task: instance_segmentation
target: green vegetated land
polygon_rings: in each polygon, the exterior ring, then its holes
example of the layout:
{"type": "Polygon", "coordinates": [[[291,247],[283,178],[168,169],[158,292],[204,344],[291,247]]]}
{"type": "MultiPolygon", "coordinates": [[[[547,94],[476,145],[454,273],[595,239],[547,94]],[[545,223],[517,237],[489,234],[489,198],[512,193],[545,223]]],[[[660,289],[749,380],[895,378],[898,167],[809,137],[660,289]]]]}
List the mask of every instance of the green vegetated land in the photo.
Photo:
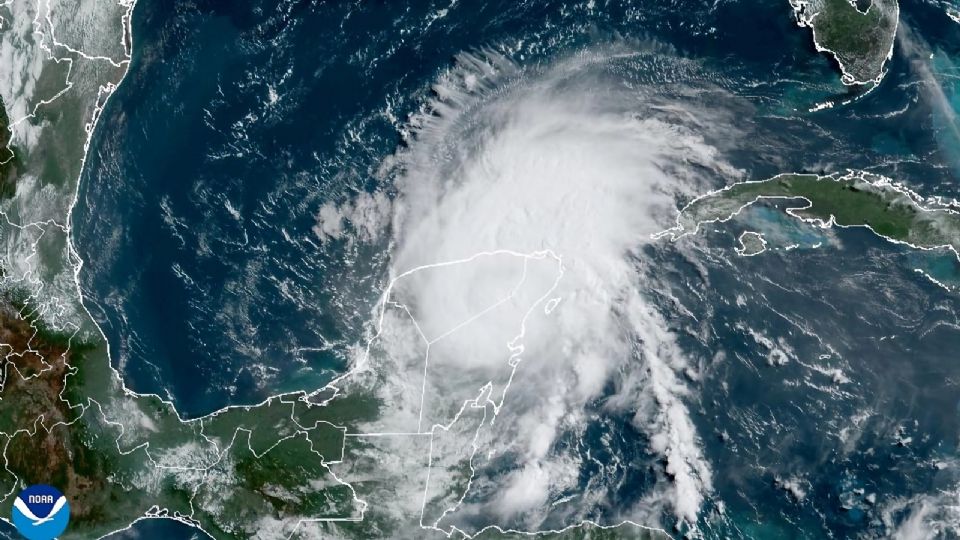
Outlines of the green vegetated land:
{"type": "Polygon", "coordinates": [[[960,213],[950,208],[923,208],[906,190],[897,187],[882,179],[865,173],[858,172],[839,176],[825,176],[798,174],[785,174],[763,181],[739,183],[696,199],[681,211],[676,231],[681,234],[695,231],[701,223],[728,219],[746,207],[765,199],[798,199],[799,204],[788,206],[787,212],[799,218],[844,226],[870,227],[875,233],[891,240],[908,243],[921,248],[949,248],[960,254],[960,213]]]}
{"type": "Polygon", "coordinates": [[[11,135],[9,128],[9,119],[4,105],[2,100],[0,100],[0,199],[10,197],[14,194],[17,172],[17,159],[14,151],[9,147],[11,135]]]}
{"type": "MultiPolygon", "coordinates": [[[[0,515],[8,517],[20,488],[41,482],[57,486],[70,501],[71,523],[62,539],[98,538],[125,527],[140,517],[171,517],[201,527],[217,540],[262,538],[317,537],[316,532],[302,532],[301,521],[333,519],[316,527],[361,538],[383,538],[405,533],[391,515],[360,500],[360,495],[378,494],[385,477],[379,456],[346,436],[346,430],[379,416],[383,405],[373,391],[312,396],[300,391],[273,397],[260,404],[226,409],[202,418],[183,420],[169,401],[128,391],[111,364],[106,343],[82,306],[78,291],[58,284],[71,283],[76,261],[71,257],[65,225],[82,166],[88,127],[97,106],[103,106],[105,84],[119,84],[128,66],[54,47],[37,53],[43,66],[28,100],[30,140],[12,140],[6,106],[0,101],[0,199],[14,199],[4,206],[0,237],[7,249],[0,265],[0,418],[0,515]],[[17,181],[29,175],[44,192],[44,205],[29,204],[31,193],[16,193],[17,181]],[[336,465],[350,474],[350,486],[333,473],[336,465]],[[349,447],[352,462],[343,458],[349,447]]],[[[36,39],[52,43],[42,13],[27,5],[17,13],[0,5],[5,21],[24,18],[26,25],[1,24],[0,36],[24,26],[25,55],[36,39]]],[[[611,530],[588,526],[564,532],[560,538],[608,538],[611,530]]],[[[618,536],[651,537],[645,529],[623,525],[618,536]]],[[[90,28],[90,32],[116,32],[122,28],[90,28]]],[[[36,6],[47,13],[60,5],[36,6]]],[[[103,2],[96,9],[108,9],[113,3],[103,2]]]]}
{"type": "Polygon", "coordinates": [[[868,9],[864,13],[848,0],[822,0],[819,9],[810,21],[816,42],[822,47],[830,50],[844,67],[844,83],[874,81],[882,72],[883,64],[894,41],[898,21],[899,11],[897,0],[872,0],[868,9]]]}
{"type": "Polygon", "coordinates": [[[314,404],[303,392],[277,396],[258,405],[228,409],[201,419],[182,421],[170,405],[153,396],[137,396],[124,392],[106,360],[103,342],[85,342],[72,333],[50,330],[33,308],[31,294],[20,288],[0,294],[0,347],[4,352],[0,399],[0,442],[7,464],[0,472],[1,507],[9,511],[18,490],[28,484],[47,483],[60,487],[71,503],[71,525],[64,538],[93,538],[124,527],[143,514],[177,516],[200,526],[216,539],[252,538],[268,523],[280,538],[290,536],[301,519],[358,518],[362,510],[351,489],[328,470],[328,463],[342,460],[345,430],[337,425],[374,413],[376,407],[360,398],[345,396],[314,404]]]}
{"type": "MultiPolygon", "coordinates": [[[[64,58],[45,58],[30,107],[34,114],[25,120],[38,135],[30,144],[11,138],[9,113],[0,101],[0,199],[16,198],[17,179],[35,175],[49,205],[5,205],[0,237],[7,248],[4,257],[35,253],[29,260],[0,260],[0,445],[4,466],[0,468],[0,515],[7,517],[18,491],[29,484],[47,483],[58,487],[70,501],[71,523],[63,538],[98,538],[145,516],[172,516],[202,527],[217,539],[291,536],[301,519],[359,517],[361,508],[352,491],[327,468],[329,463],[342,458],[345,426],[377,412],[378,403],[365,396],[341,395],[322,403],[301,392],[274,397],[258,405],[231,409],[200,419],[182,420],[168,401],[127,391],[110,363],[107,345],[81,307],[78,292],[48,286],[73,272],[66,229],[56,224],[65,222],[83,160],[87,126],[104,84],[120,82],[126,68],[58,49],[64,58]]],[[[5,18],[33,17],[29,9],[14,14],[1,7],[5,18]]],[[[17,27],[4,24],[0,36],[17,27]]],[[[41,29],[29,35],[40,40],[41,29]]]]}
{"type": "Polygon", "coordinates": [[[635,525],[631,523],[625,523],[617,526],[602,527],[591,524],[586,524],[560,532],[550,532],[533,535],[508,532],[504,533],[494,530],[490,530],[474,537],[477,540],[528,539],[532,538],[546,540],[616,540],[620,539],[643,540],[668,540],[672,537],[664,532],[635,525]]]}
{"type": "MultiPolygon", "coordinates": [[[[321,530],[357,537],[391,537],[412,524],[392,524],[375,511],[366,517],[353,489],[335,476],[327,466],[344,460],[346,426],[378,414],[381,403],[367,395],[326,395],[320,400],[299,392],[277,396],[257,405],[225,409],[200,419],[182,421],[169,404],[153,396],[138,396],[124,392],[103,358],[103,343],[82,340],[74,333],[51,330],[34,310],[31,293],[15,288],[0,294],[0,338],[5,356],[0,387],[0,447],[5,447],[6,467],[0,470],[0,493],[7,494],[0,505],[9,514],[16,491],[31,483],[49,483],[61,488],[71,503],[71,524],[63,539],[97,537],[123,527],[142,515],[173,517],[200,526],[215,539],[312,537],[316,531],[297,535],[297,522],[332,518],[365,521],[320,523],[321,530]],[[111,420],[122,410],[122,423],[111,420]]],[[[545,539],[668,539],[667,534],[630,523],[610,527],[587,524],[561,531],[533,535],[545,539]]],[[[489,529],[477,537],[486,539],[527,538],[531,535],[489,529]]],[[[421,531],[423,538],[443,538],[443,534],[421,531]]],[[[358,488],[377,479],[373,477],[360,481],[358,488]]]]}

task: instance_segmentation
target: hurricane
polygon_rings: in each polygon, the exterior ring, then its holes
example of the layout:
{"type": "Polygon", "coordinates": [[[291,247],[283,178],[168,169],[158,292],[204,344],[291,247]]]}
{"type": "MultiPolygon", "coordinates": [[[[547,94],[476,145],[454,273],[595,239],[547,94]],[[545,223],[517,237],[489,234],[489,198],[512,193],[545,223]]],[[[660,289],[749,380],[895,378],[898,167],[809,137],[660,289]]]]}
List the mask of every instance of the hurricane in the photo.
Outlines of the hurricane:
{"type": "Polygon", "coordinates": [[[392,538],[937,538],[958,536],[957,381],[960,210],[956,191],[957,12],[939,2],[788,0],[569,2],[159,2],[144,0],[83,4],[54,0],[0,4],[0,131],[0,332],[7,350],[0,390],[1,491],[9,504],[25,485],[50,485],[70,503],[66,538],[392,538]]]}
{"type": "Polygon", "coordinates": [[[528,67],[493,52],[462,54],[432,87],[433,98],[410,119],[406,143],[386,164],[396,192],[390,204],[363,202],[388,199],[381,193],[320,210],[316,229],[327,239],[352,234],[369,239],[371,228],[390,225],[390,281],[377,310],[375,337],[361,350],[353,370],[361,381],[376,381],[386,414],[358,432],[431,435],[429,477],[421,493],[414,488],[408,496],[421,504],[421,526],[475,532],[491,521],[504,528],[528,531],[565,526],[599,515],[623,470],[617,462],[597,464],[610,481],[583,483],[592,458],[571,442],[584,439],[591,417],[623,416],[648,439],[653,454],[664,463],[661,482],[612,518],[656,523],[665,514],[692,525],[712,490],[711,472],[685,401],[698,370],[677,344],[674,332],[650,298],[650,276],[658,270],[643,253],[676,214],[676,200],[740,175],[705,138],[703,126],[723,120],[728,111],[708,105],[735,99],[724,90],[696,79],[665,81],[654,70],[665,57],[652,44],[641,50],[618,47],[585,52],[549,65],[528,67]],[[628,67],[641,76],[626,84],[612,74],[628,67]],[[452,473],[447,465],[460,459],[469,467],[452,473]],[[470,490],[449,490],[465,481],[470,490]]]}

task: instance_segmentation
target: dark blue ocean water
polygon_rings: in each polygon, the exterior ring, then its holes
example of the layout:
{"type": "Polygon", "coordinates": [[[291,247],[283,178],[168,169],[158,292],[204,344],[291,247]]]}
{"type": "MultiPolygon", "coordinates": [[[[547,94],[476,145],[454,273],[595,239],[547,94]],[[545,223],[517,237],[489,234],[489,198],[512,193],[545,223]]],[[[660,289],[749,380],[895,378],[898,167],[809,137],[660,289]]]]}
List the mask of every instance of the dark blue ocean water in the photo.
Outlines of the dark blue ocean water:
{"type": "Polygon", "coordinates": [[[231,403],[254,401],[283,389],[316,387],[344,364],[343,346],[356,340],[376,284],[360,266],[374,264],[357,251],[319,248],[311,230],[319,205],[377,185],[373,172],[399,144],[398,125],[384,113],[388,109],[400,122],[422,104],[438,74],[451,66],[452,55],[485,47],[514,47],[523,40],[516,61],[546,62],[593,44],[655,39],[677,46],[677,54],[697,57],[728,71],[730,85],[762,74],[772,82],[784,77],[811,81],[811,91],[797,84],[756,89],[775,107],[784,93],[796,92],[809,102],[839,88],[828,61],[810,53],[809,35],[794,29],[789,9],[768,3],[726,4],[713,11],[711,2],[688,2],[678,11],[672,2],[625,4],[594,9],[565,7],[566,3],[498,3],[452,9],[441,21],[429,22],[444,7],[438,3],[386,4],[237,2],[159,3],[148,0],[138,4],[134,17],[135,51],[130,72],[104,113],[83,182],[74,220],[78,247],[86,263],[82,283],[132,389],[168,395],[186,415],[202,414],[231,403]],[[746,23],[762,32],[741,32],[746,23]]]}
{"type": "MultiPolygon", "coordinates": [[[[134,13],[135,53],[129,74],[109,103],[94,137],[73,219],[86,301],[109,339],[113,360],[133,390],[166,395],[187,417],[205,414],[225,405],[253,402],[280,391],[318,388],[345,367],[348,347],[358,342],[384,277],[383,244],[319,243],[311,230],[320,205],[390,185],[376,170],[402,143],[399,127],[430,96],[430,86],[458,53],[492,46],[521,64],[547,63],[591,46],[652,41],[671,46],[677,55],[696,59],[754,108],[739,119],[757,136],[751,144],[726,147],[730,161],[758,179],[785,170],[831,171],[848,167],[874,167],[931,194],[957,195],[960,144],[923,88],[915,57],[897,52],[882,86],[849,106],[807,115],[801,112],[823,99],[850,96],[827,58],[814,52],[808,31],[796,28],[787,1],[651,1],[573,4],[559,1],[462,3],[432,2],[140,2],[134,13]]],[[[960,311],[935,285],[916,277],[914,256],[858,230],[822,236],[786,225],[781,234],[804,247],[766,257],[730,261],[737,224],[709,239],[710,320],[705,337],[681,340],[685,348],[710,366],[721,349],[727,359],[709,368],[690,404],[716,477],[714,482],[729,517],[706,527],[718,537],[793,538],[843,537],[876,525],[866,493],[916,494],[929,491],[948,481],[928,463],[954,456],[959,423],[953,381],[960,373],[951,355],[960,341],[941,325],[960,311]],[[800,359],[832,354],[844,376],[856,381],[833,396],[799,364],[772,368],[737,324],[791,340],[800,359]],[[849,449],[839,442],[838,427],[868,408],[876,413],[849,449]],[[806,480],[804,501],[791,500],[781,485],[793,477],[806,480]],[[903,447],[891,442],[901,427],[917,442],[903,447]],[[788,322],[801,321],[820,341],[788,322]],[[869,308],[877,317],[857,317],[869,308]]],[[[960,52],[960,28],[938,8],[911,0],[903,3],[903,19],[943,61],[937,65],[947,73],[960,52]]],[[[697,270],[679,254],[668,249],[648,254],[661,264],[676,297],[694,306],[697,270]]],[[[623,419],[604,419],[589,430],[588,443],[611,431],[618,442],[610,449],[647,464],[646,441],[623,419]]],[[[612,518],[643,495],[654,481],[653,464],[628,471],[602,518],[612,518]]],[[[143,538],[188,538],[191,531],[173,522],[149,521],[134,527],[143,538]]],[[[773,212],[756,215],[754,225],[772,228],[773,212]]],[[[958,95],[945,77],[947,97],[958,95]]]]}

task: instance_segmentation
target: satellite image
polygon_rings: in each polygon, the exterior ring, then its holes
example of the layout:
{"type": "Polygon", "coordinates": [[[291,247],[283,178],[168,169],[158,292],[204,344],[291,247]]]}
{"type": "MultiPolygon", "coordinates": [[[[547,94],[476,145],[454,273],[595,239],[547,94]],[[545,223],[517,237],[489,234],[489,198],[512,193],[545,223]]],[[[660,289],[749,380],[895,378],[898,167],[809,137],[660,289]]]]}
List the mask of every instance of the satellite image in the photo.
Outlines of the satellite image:
{"type": "Polygon", "coordinates": [[[327,539],[947,539],[960,537],[960,4],[947,0],[0,0],[0,539],[327,539]]]}

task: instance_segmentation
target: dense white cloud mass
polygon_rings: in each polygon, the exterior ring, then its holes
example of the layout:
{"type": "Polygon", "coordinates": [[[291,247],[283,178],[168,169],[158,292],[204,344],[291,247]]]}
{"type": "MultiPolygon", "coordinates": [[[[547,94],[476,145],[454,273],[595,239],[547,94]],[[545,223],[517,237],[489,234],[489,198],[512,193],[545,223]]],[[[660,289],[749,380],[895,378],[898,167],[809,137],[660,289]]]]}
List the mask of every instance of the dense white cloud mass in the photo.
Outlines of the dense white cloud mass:
{"type": "Polygon", "coordinates": [[[894,540],[930,540],[936,538],[945,538],[956,537],[960,532],[960,491],[955,489],[943,491],[934,495],[922,495],[907,499],[895,499],[882,510],[883,521],[887,528],[887,535],[894,540]]]}
{"type": "MultiPolygon", "coordinates": [[[[640,249],[675,216],[676,196],[701,191],[708,175],[735,175],[696,129],[710,120],[708,112],[667,94],[667,86],[622,84],[608,70],[610,57],[629,62],[635,57],[626,55],[583,56],[543,69],[521,69],[497,55],[466,56],[434,86],[436,100],[412,121],[408,147],[395,158],[398,196],[393,205],[393,282],[385,299],[378,332],[357,370],[372,375],[389,410],[363,430],[434,434],[428,478],[409,495],[423,498],[423,525],[472,531],[488,524],[532,530],[549,522],[582,520],[602,495],[582,492],[582,456],[558,440],[582,435],[590,409],[629,415],[666,465],[666,481],[626,518],[655,519],[664,510],[693,523],[712,488],[711,473],[683,398],[689,391],[679,374],[693,369],[644,291],[648,269],[640,249]]],[[[338,218],[368,204],[359,202],[322,211],[320,231],[331,238],[344,234],[338,218]]]]}

